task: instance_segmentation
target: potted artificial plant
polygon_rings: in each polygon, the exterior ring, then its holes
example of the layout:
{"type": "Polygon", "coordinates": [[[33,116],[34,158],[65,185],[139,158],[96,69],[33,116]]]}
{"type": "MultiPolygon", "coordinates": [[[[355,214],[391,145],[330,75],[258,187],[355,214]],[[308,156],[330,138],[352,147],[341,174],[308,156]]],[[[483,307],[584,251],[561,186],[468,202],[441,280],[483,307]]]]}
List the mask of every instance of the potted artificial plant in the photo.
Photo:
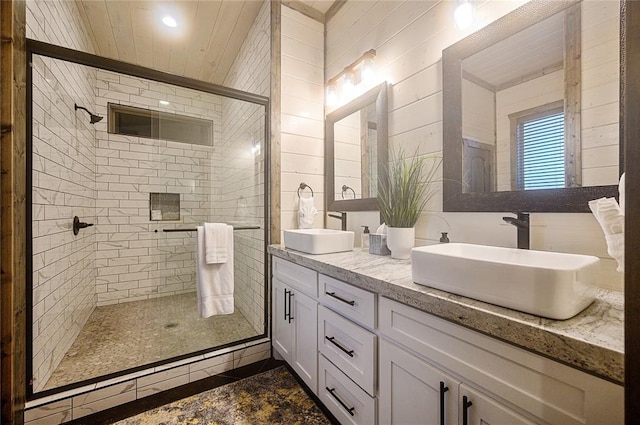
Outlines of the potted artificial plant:
{"type": "Polygon", "coordinates": [[[379,190],[377,199],[380,212],[387,227],[387,245],[391,252],[391,258],[408,259],[415,242],[415,225],[425,205],[436,193],[434,188],[431,184],[435,177],[440,162],[433,157],[419,156],[417,150],[412,157],[407,157],[402,148],[396,154],[392,154],[385,173],[380,179],[379,190]],[[427,158],[433,158],[432,164],[427,164],[427,158]]]}

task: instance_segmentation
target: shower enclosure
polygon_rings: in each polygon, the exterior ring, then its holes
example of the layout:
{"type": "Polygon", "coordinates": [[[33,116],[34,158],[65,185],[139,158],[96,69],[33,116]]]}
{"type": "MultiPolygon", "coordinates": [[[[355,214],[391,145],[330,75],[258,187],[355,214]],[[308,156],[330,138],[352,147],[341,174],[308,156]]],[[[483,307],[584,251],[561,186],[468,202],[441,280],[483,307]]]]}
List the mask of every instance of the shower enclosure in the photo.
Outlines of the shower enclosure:
{"type": "Polygon", "coordinates": [[[30,297],[27,377],[29,398],[36,398],[171,362],[266,336],[266,245],[268,241],[268,98],[29,40],[28,128],[28,252],[27,291],[30,297]],[[223,222],[234,226],[234,313],[202,319],[197,316],[195,274],[196,226],[204,222],[223,222]]]}

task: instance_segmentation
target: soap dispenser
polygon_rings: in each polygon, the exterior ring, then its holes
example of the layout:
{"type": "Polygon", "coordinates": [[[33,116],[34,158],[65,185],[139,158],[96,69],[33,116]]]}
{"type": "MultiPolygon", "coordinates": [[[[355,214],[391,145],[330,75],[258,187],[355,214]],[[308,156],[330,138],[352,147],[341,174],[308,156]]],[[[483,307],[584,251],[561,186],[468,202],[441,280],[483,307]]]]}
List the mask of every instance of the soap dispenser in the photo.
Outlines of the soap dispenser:
{"type": "Polygon", "coordinates": [[[369,250],[369,240],[370,232],[368,226],[360,226],[364,228],[364,229],[361,235],[361,249],[368,252],[369,250]]]}
{"type": "Polygon", "coordinates": [[[441,237],[439,241],[441,243],[449,243],[450,241],[448,237],[448,232],[441,232],[441,237]]]}

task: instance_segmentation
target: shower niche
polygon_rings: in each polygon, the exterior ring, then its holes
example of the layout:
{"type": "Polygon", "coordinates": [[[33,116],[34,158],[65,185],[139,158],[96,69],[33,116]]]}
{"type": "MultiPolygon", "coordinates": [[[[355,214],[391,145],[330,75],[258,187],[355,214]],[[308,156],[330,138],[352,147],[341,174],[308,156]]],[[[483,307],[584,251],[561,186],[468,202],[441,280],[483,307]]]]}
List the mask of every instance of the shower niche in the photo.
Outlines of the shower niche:
{"type": "Polygon", "coordinates": [[[180,77],[50,45],[28,41],[28,97],[28,251],[27,290],[29,295],[27,383],[31,400],[266,337],[267,333],[265,300],[267,228],[267,148],[256,155],[254,145],[268,146],[268,98],[257,95],[180,77]],[[202,319],[197,315],[195,273],[196,226],[206,221],[234,224],[234,313],[202,319]],[[113,110],[132,111],[148,119],[150,132],[134,134],[130,124],[126,134],[116,134],[113,110]],[[94,224],[75,234],[72,228],[74,215],[94,224]]]}

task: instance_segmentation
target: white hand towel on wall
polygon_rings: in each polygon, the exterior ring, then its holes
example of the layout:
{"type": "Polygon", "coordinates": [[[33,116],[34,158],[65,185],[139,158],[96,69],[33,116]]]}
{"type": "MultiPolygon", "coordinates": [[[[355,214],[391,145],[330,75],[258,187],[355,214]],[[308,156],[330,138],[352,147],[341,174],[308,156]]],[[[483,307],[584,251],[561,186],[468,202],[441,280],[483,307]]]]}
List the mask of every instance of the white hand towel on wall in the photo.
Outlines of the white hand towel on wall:
{"type": "Polygon", "coordinates": [[[206,264],[213,264],[226,263],[228,258],[227,253],[228,249],[227,245],[226,234],[228,225],[223,223],[205,223],[204,226],[205,248],[205,256],[206,264]]]}
{"type": "Polygon", "coordinates": [[[624,272],[624,216],[618,204],[614,198],[601,198],[589,202],[589,206],[596,219],[600,225],[604,233],[607,244],[607,248],[608,254],[618,262],[618,266],[617,271],[624,272]]]}
{"type": "Polygon", "coordinates": [[[314,217],[317,213],[317,209],[315,208],[314,201],[314,197],[305,198],[299,197],[298,214],[298,228],[303,229],[313,228],[314,217]]]}
{"type": "Polygon", "coordinates": [[[226,242],[225,245],[227,249],[227,260],[225,263],[211,264],[206,264],[205,253],[205,226],[197,226],[196,271],[197,305],[198,314],[201,318],[205,318],[216,315],[230,314],[234,312],[234,267],[233,244],[233,227],[225,224],[226,228],[222,236],[226,242]]]}

